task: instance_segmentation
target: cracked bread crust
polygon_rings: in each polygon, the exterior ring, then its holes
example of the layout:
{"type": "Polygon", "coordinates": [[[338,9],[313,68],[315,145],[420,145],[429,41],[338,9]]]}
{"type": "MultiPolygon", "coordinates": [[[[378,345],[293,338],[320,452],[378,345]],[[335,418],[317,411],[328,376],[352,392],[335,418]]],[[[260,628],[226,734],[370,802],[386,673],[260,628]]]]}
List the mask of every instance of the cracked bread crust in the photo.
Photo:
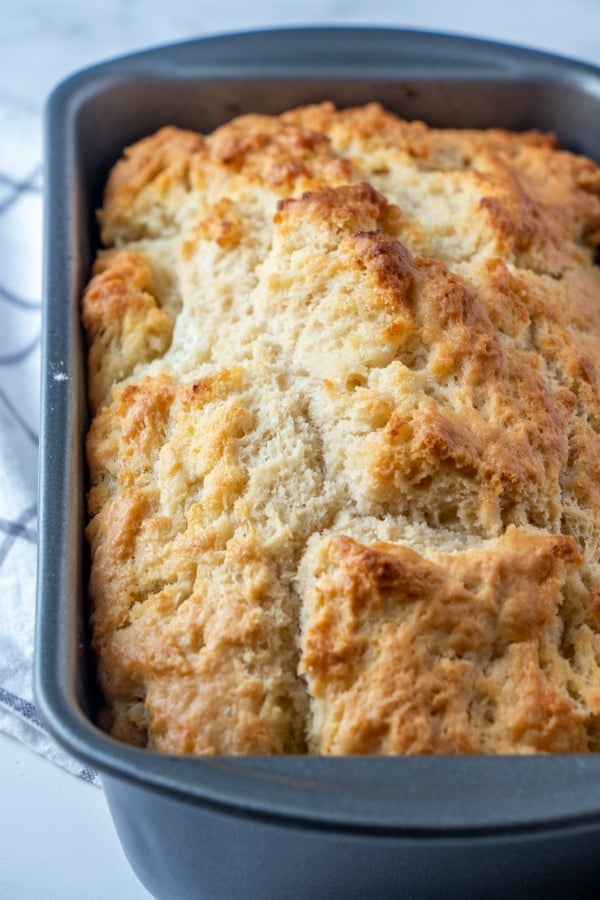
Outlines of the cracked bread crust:
{"type": "Polygon", "coordinates": [[[600,171],[592,162],[559,149],[552,135],[438,130],[400,120],[376,105],[339,111],[327,103],[274,116],[241,116],[206,137],[168,127],[128,149],[109,177],[100,218],[104,246],[81,305],[89,345],[88,380],[93,420],[88,437],[92,628],[107,730],[120,739],[167,752],[195,754],[288,753],[518,753],[594,751],[600,749],[600,385],[596,363],[600,353],[600,271],[593,258],[600,240],[600,171]]]}
{"type": "MultiPolygon", "coordinates": [[[[575,708],[546,673],[544,663],[552,661],[560,625],[557,618],[569,577],[573,578],[580,559],[572,537],[521,533],[513,526],[485,547],[452,553],[431,553],[428,560],[404,545],[378,543],[366,546],[344,536],[334,536],[320,551],[306,605],[307,622],[302,668],[312,685],[314,717],[311,723],[310,745],[313,752],[330,754],[487,753],[516,753],[585,751],[588,747],[581,711],[575,708]]],[[[581,590],[574,582],[568,589],[581,590]]]]}

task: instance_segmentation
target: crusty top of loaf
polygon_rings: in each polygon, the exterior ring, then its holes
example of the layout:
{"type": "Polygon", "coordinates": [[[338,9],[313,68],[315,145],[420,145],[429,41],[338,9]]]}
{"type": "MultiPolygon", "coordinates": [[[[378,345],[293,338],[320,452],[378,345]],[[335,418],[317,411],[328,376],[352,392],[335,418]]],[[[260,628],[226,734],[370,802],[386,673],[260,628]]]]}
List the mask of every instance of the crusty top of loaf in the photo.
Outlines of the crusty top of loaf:
{"type": "Polygon", "coordinates": [[[83,299],[82,316],[89,343],[89,393],[93,419],[88,438],[92,621],[106,727],[118,738],[176,753],[524,753],[598,750],[600,743],[600,379],[600,269],[593,261],[600,238],[600,171],[591,161],[561,150],[551,135],[437,129],[402,121],[376,105],[340,111],[327,103],[271,116],[243,115],[206,136],[167,127],[129,148],[110,174],[100,218],[104,246],[83,299]]]}

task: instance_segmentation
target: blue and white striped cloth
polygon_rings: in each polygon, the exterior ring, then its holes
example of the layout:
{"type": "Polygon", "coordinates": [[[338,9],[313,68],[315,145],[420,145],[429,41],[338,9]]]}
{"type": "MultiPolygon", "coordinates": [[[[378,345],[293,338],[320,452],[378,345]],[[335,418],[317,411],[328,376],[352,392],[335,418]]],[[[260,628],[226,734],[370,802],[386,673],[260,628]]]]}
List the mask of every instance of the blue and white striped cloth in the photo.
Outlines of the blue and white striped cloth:
{"type": "Polygon", "coordinates": [[[96,772],[67,756],[48,735],[33,702],[32,677],[35,597],[39,391],[42,188],[40,117],[0,100],[0,730],[19,739],[47,758],[89,781],[98,783],[96,772]]]}

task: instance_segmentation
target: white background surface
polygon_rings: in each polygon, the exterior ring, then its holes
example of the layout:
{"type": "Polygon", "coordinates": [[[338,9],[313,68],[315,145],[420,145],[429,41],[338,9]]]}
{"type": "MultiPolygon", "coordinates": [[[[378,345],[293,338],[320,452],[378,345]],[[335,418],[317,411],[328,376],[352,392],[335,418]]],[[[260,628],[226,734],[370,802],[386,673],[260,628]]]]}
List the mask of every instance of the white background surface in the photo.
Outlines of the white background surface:
{"type": "MultiPolygon", "coordinates": [[[[75,0],[3,0],[0,31],[0,142],[15,139],[17,124],[25,119],[38,130],[44,101],[53,84],[76,69],[141,47],[209,34],[269,26],[299,24],[385,24],[476,35],[524,44],[600,63],[600,0],[572,0],[562,3],[543,0],[505,0],[498,4],[435,0],[388,2],[298,2],[210,3],[187,0],[108,0],[98,3],[75,0]]],[[[5,900],[114,900],[149,897],[136,880],[121,851],[101,790],[51,765],[15,741],[0,735],[0,899],[5,900]]],[[[39,260],[31,260],[32,278],[39,279],[39,260]]]]}
{"type": "Polygon", "coordinates": [[[14,739],[0,734],[0,899],[5,900],[139,900],[148,900],[150,895],[137,880],[125,857],[110,818],[103,793],[100,789],[68,773],[35,754],[14,739]]]}

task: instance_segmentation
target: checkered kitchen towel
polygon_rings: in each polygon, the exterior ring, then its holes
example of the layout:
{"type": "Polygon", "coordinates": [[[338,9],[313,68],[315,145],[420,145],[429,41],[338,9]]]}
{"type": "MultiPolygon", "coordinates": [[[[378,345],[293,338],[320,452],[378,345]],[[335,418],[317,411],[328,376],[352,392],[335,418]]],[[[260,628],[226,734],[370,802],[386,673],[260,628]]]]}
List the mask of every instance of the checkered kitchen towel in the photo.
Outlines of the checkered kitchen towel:
{"type": "Polygon", "coordinates": [[[67,756],[49,737],[33,703],[32,678],[35,597],[39,380],[42,193],[41,188],[41,124],[38,115],[19,110],[0,101],[0,730],[21,740],[43,755],[72,772],[94,783],[98,781],[96,773],[67,756]]]}

